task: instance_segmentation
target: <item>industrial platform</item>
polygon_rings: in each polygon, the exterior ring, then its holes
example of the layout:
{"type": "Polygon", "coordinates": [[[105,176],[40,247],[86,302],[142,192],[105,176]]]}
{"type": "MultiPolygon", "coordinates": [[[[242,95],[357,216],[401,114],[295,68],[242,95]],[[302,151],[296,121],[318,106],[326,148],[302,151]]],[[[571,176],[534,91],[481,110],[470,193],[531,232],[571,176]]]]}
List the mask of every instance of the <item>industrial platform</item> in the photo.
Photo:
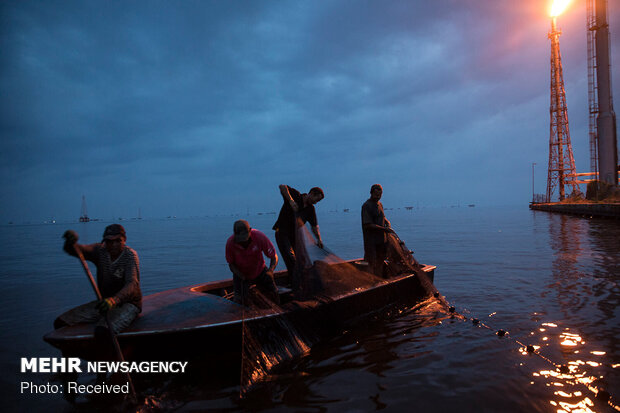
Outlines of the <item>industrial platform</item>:
{"type": "Polygon", "coordinates": [[[530,209],[535,210],[583,216],[584,217],[596,217],[605,218],[620,219],[620,203],[530,203],[530,209]]]}

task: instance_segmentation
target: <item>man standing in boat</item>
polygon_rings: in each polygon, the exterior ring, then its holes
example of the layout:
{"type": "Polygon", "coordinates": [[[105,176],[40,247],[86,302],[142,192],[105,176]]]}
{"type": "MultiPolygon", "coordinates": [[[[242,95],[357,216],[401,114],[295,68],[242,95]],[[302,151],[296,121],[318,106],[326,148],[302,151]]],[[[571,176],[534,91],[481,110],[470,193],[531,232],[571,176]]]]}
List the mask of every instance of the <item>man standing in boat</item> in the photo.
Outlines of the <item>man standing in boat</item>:
{"type": "Polygon", "coordinates": [[[284,201],[277,220],[273,227],[277,244],[286,265],[291,281],[291,286],[294,294],[299,295],[301,288],[301,274],[296,270],[298,250],[296,232],[297,228],[303,226],[306,222],[310,222],[313,233],[317,241],[318,248],[323,248],[323,243],[321,238],[314,205],[324,198],[324,193],[322,189],[318,187],[312,187],[308,193],[301,194],[295,189],[286,185],[280,185],[279,188],[284,201]]]}
{"type": "Polygon", "coordinates": [[[234,234],[228,238],[226,245],[226,259],[233,274],[234,300],[244,305],[248,303],[250,285],[255,284],[264,295],[276,304],[280,303],[278,292],[274,279],[273,272],[279,261],[274,246],[264,233],[256,229],[252,229],[246,220],[237,220],[233,227],[234,234]],[[263,254],[270,258],[270,266],[266,267],[263,254]]]}
{"type": "Polygon", "coordinates": [[[142,299],[139,277],[139,260],[136,251],[126,245],[126,236],[125,229],[120,224],[112,224],[105,228],[102,242],[86,245],[77,244],[78,236],[75,231],[69,230],[65,232],[64,250],[69,254],[77,257],[76,249],[80,250],[84,258],[94,263],[97,269],[97,284],[102,296],[102,300],[97,300],[81,305],[62,314],[55,320],[54,325],[56,329],[69,325],[84,323],[96,323],[95,332],[95,338],[101,343],[109,344],[110,333],[117,334],[129,326],[141,311],[142,299]],[[107,312],[108,323],[104,320],[107,312]]]}
{"type": "Polygon", "coordinates": [[[373,184],[370,190],[370,197],[362,206],[361,213],[362,227],[364,243],[364,258],[368,263],[371,270],[376,276],[383,276],[383,264],[386,258],[387,250],[387,233],[393,233],[390,222],[385,218],[383,206],[380,200],[382,196],[382,186],[378,184],[373,184]]]}

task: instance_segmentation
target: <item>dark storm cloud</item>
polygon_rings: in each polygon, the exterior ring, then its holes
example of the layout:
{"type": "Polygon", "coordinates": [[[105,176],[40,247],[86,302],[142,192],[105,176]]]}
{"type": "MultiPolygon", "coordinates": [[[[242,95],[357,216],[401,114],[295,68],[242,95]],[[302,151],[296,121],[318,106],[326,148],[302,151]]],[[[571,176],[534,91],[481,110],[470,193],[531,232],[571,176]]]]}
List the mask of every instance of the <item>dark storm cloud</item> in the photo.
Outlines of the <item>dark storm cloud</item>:
{"type": "MultiPolygon", "coordinates": [[[[105,214],[126,205],[150,204],[154,215],[166,215],[175,207],[180,213],[197,214],[203,209],[238,210],[239,197],[246,197],[257,210],[278,207],[277,184],[284,182],[303,187],[319,184],[332,190],[325,203],[364,200],[369,183],[384,181],[388,203],[389,191],[423,193],[430,203],[440,204],[465,198],[494,203],[488,192],[502,192],[504,201],[521,202],[529,191],[529,162],[544,163],[548,130],[548,24],[545,1],[455,1],[432,2],[389,1],[249,2],[3,2],[1,6],[0,152],[3,190],[1,220],[53,215],[72,217],[83,192],[105,214]],[[107,200],[112,193],[117,200],[113,208],[107,200]]],[[[582,88],[585,75],[583,22],[571,14],[564,19],[565,67],[578,67],[564,72],[567,84],[582,88]]],[[[584,120],[572,122],[583,130],[584,120]]]]}

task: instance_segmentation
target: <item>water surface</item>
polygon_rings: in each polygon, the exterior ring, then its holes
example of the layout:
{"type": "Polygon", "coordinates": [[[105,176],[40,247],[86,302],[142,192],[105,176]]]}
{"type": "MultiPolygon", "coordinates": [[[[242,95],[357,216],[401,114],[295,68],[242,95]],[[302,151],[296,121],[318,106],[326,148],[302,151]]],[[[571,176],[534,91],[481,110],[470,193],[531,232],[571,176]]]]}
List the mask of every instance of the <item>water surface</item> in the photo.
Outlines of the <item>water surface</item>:
{"type": "MultiPolygon", "coordinates": [[[[313,347],[312,352],[273,375],[240,405],[237,386],[212,387],[212,380],[164,383],[148,390],[155,401],[166,408],[187,411],[220,409],[282,411],[365,411],[374,410],[399,411],[540,411],[616,411],[613,406],[620,404],[620,350],[619,280],[620,276],[620,222],[588,219],[531,211],[524,206],[509,208],[441,208],[385,210],[395,229],[421,262],[437,265],[435,286],[463,316],[481,319],[481,325],[449,318],[433,300],[383,312],[313,347]],[[611,393],[611,404],[596,398],[599,388],[611,393]],[[536,346],[538,354],[525,352],[526,345],[536,346]],[[501,328],[509,333],[501,339],[494,333],[501,328]]],[[[41,340],[42,335],[50,329],[55,315],[94,296],[77,260],[63,253],[61,235],[68,227],[77,230],[83,242],[98,242],[107,222],[2,227],[0,238],[0,286],[3,291],[0,348],[3,399],[10,411],[36,410],[61,411],[71,408],[59,395],[19,395],[19,383],[26,379],[44,383],[53,379],[49,374],[27,375],[19,374],[19,357],[54,357],[60,354],[41,340]]],[[[256,216],[124,221],[129,243],[140,255],[143,293],[148,294],[175,287],[229,277],[223,249],[235,219],[244,218],[273,239],[273,215],[256,216]]],[[[318,205],[318,216],[325,244],[343,259],[360,257],[362,246],[359,212],[325,212],[318,205]]],[[[84,410],[105,409],[106,405],[89,403],[81,406],[84,410]]]]}

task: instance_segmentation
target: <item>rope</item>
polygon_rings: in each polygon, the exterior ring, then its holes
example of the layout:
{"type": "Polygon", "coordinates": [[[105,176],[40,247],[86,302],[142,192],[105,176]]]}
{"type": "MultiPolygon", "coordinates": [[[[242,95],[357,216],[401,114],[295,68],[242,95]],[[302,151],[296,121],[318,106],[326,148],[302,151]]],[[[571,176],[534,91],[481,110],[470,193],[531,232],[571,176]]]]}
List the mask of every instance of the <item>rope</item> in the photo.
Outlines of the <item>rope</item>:
{"type": "Polygon", "coordinates": [[[243,284],[246,280],[241,280],[242,284],[241,293],[242,317],[242,322],[241,326],[242,330],[241,349],[241,360],[240,383],[239,398],[243,400],[244,394],[244,387],[245,389],[244,380],[244,370],[245,348],[245,304],[244,295],[245,285],[243,284]]]}
{"type": "MultiPolygon", "coordinates": [[[[499,337],[503,337],[516,343],[525,351],[530,354],[536,355],[546,362],[555,367],[560,374],[568,375],[572,373],[567,365],[560,364],[555,362],[541,353],[534,345],[527,345],[515,338],[510,337],[509,332],[502,329],[496,329],[474,317],[468,317],[457,312],[454,306],[451,306],[445,297],[444,297],[435,292],[434,296],[440,303],[446,305],[450,315],[463,321],[472,321],[473,326],[480,326],[492,331],[499,337]]],[[[595,398],[607,403],[610,406],[617,411],[620,411],[620,406],[614,403],[615,398],[607,391],[603,388],[591,383],[582,383],[585,387],[594,394],[595,398]]]]}

